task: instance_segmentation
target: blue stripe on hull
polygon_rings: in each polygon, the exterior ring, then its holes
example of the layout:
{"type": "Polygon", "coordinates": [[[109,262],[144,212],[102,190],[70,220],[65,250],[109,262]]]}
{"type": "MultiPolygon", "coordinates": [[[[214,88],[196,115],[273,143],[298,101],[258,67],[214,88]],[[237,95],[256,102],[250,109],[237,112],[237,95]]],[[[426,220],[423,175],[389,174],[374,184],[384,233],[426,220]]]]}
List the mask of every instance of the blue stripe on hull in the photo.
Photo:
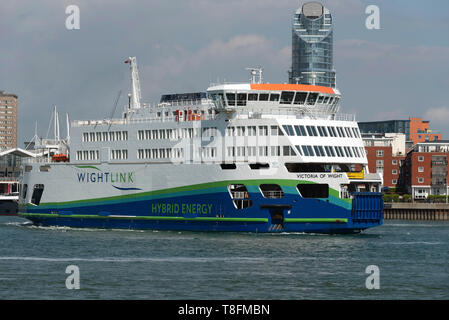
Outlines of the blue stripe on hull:
{"type": "Polygon", "coordinates": [[[144,229],[169,230],[259,232],[281,232],[342,233],[353,233],[382,224],[381,218],[354,222],[350,210],[336,204],[341,199],[305,199],[298,195],[286,193],[282,199],[265,199],[258,193],[249,193],[253,202],[251,207],[239,210],[235,208],[228,192],[206,193],[199,195],[182,196],[140,201],[82,206],[42,208],[36,207],[27,207],[27,213],[36,216],[24,214],[23,216],[37,224],[48,226],[84,227],[93,228],[144,229]],[[274,227],[270,210],[276,206],[282,206],[281,211],[285,220],[281,223],[282,228],[274,227]],[[331,222],[321,222],[320,219],[340,219],[343,221],[331,222]],[[290,219],[309,219],[306,221],[286,222],[290,219]],[[222,221],[230,218],[237,218],[242,219],[235,221],[222,221]],[[208,221],[200,220],[203,218],[212,218],[208,221]],[[72,217],[75,215],[83,215],[84,217],[72,217]],[[89,215],[100,217],[85,217],[89,215]],[[135,216],[128,219],[126,216],[135,216]],[[176,204],[178,209],[176,213],[176,204]]]}

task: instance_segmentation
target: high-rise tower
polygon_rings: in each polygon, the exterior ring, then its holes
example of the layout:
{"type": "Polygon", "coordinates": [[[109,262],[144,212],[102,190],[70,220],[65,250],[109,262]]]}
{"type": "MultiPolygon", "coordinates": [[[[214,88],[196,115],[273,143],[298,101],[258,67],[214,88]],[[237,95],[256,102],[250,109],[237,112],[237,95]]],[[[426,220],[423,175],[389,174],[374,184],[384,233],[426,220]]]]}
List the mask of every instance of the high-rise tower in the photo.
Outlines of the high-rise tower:
{"type": "Polygon", "coordinates": [[[17,113],[18,105],[18,99],[17,95],[13,94],[5,93],[4,91],[0,91],[0,150],[9,149],[17,147],[17,125],[18,111],[17,113]]]}
{"type": "Polygon", "coordinates": [[[336,73],[333,64],[333,37],[332,16],[328,9],[318,2],[307,2],[296,11],[293,21],[292,30],[292,67],[289,73],[289,83],[295,83],[317,85],[336,88],[336,73]]]}

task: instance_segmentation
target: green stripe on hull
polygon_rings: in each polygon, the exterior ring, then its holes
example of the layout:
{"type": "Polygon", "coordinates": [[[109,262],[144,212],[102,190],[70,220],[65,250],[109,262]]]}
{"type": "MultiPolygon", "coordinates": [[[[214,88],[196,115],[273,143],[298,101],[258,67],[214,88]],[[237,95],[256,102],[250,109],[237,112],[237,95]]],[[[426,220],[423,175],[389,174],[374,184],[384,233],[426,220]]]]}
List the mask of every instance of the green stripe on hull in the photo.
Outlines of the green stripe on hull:
{"type": "Polygon", "coordinates": [[[286,223],[334,223],[347,223],[349,219],[345,218],[285,218],[284,221],[286,223]]]}
{"type": "Polygon", "coordinates": [[[67,218],[90,219],[116,219],[139,220],[163,220],[186,221],[216,221],[227,222],[225,221],[234,222],[256,222],[267,223],[269,218],[236,218],[214,217],[198,217],[190,218],[182,217],[160,216],[110,216],[88,215],[75,215],[77,214],[69,215],[49,214],[27,213],[19,213],[18,215],[23,217],[50,218],[67,218]]]}

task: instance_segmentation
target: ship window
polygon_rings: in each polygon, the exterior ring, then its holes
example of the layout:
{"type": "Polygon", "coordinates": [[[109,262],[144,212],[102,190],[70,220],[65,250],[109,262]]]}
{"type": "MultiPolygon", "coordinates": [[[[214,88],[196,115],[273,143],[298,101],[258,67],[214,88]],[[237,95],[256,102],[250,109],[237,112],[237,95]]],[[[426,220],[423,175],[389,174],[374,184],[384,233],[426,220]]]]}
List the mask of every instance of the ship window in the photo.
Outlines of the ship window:
{"type": "Polygon", "coordinates": [[[329,136],[328,135],[325,127],[323,126],[319,126],[317,127],[319,132],[320,136],[325,137],[329,136]]]}
{"type": "Polygon", "coordinates": [[[334,148],[331,146],[325,146],[325,148],[326,152],[329,157],[335,157],[335,155],[334,148]]]}
{"type": "Polygon", "coordinates": [[[270,95],[270,101],[279,101],[279,99],[280,95],[278,94],[274,94],[274,93],[270,95]]]}
{"type": "Polygon", "coordinates": [[[259,126],[259,135],[262,136],[267,136],[268,134],[268,127],[266,126],[259,126]]]}
{"type": "Polygon", "coordinates": [[[233,93],[226,93],[226,97],[228,102],[228,106],[235,106],[235,96],[237,96],[233,93]]]}
{"type": "Polygon", "coordinates": [[[252,206],[252,200],[248,199],[250,198],[250,194],[248,192],[247,188],[242,184],[232,184],[228,186],[228,188],[229,192],[234,204],[237,209],[242,209],[247,208],[252,206]]]}
{"type": "Polygon", "coordinates": [[[338,131],[340,137],[345,137],[344,131],[343,131],[342,127],[337,127],[337,131],[338,131]]]}
{"type": "Polygon", "coordinates": [[[248,101],[257,101],[258,99],[258,94],[248,94],[248,101]]]}
{"type": "Polygon", "coordinates": [[[329,196],[329,185],[327,184],[299,184],[298,183],[297,188],[300,194],[303,198],[328,198],[329,196]]]}
{"type": "Polygon", "coordinates": [[[261,93],[259,96],[259,101],[268,101],[269,97],[269,94],[261,93]]]}
{"type": "Polygon", "coordinates": [[[295,134],[293,128],[293,126],[289,125],[283,125],[283,127],[286,133],[290,136],[294,136],[295,134]]]}
{"type": "Polygon", "coordinates": [[[225,170],[236,169],[236,164],[234,163],[230,164],[226,164],[222,163],[221,165],[220,163],[221,169],[225,170]]]}
{"type": "Polygon", "coordinates": [[[329,100],[328,104],[332,104],[333,103],[333,99],[335,98],[331,97],[329,100]]]}
{"type": "Polygon", "coordinates": [[[40,172],[48,172],[50,170],[50,166],[48,165],[42,165],[44,166],[40,166],[39,169],[40,172]]]}
{"type": "Polygon", "coordinates": [[[347,157],[353,157],[352,153],[349,147],[344,147],[347,157]]]}
{"type": "Polygon", "coordinates": [[[344,157],[344,154],[342,148],[340,146],[336,146],[335,149],[336,152],[338,157],[344,157]]]}
{"type": "Polygon", "coordinates": [[[274,199],[284,198],[284,193],[282,189],[279,185],[275,184],[261,184],[260,187],[262,194],[265,198],[274,199]]]}
{"type": "Polygon", "coordinates": [[[283,146],[283,155],[286,156],[296,156],[296,154],[291,146],[283,146]]]}
{"type": "Polygon", "coordinates": [[[350,128],[345,127],[345,130],[347,134],[347,136],[352,138],[352,134],[350,128]]]}
{"type": "Polygon", "coordinates": [[[294,92],[284,91],[286,92],[282,92],[281,97],[280,103],[283,104],[291,104],[293,100],[294,94],[294,92]]]}
{"type": "Polygon", "coordinates": [[[324,98],[324,96],[319,96],[317,104],[318,103],[322,103],[324,98]]]}
{"type": "Polygon", "coordinates": [[[318,136],[316,129],[314,126],[306,126],[309,136],[318,136]]]}
{"type": "Polygon", "coordinates": [[[307,136],[306,130],[305,129],[303,125],[295,125],[294,127],[297,135],[300,136],[307,136]]]}
{"type": "Polygon", "coordinates": [[[27,184],[24,184],[23,187],[23,192],[22,190],[23,194],[23,198],[26,199],[27,193],[27,184]]]}
{"type": "Polygon", "coordinates": [[[285,165],[288,171],[297,173],[300,172],[331,172],[332,170],[332,165],[328,164],[312,163],[285,163],[285,165]]]}
{"type": "Polygon", "coordinates": [[[325,97],[323,103],[323,104],[327,104],[327,103],[329,99],[329,97],[325,97]]]}
{"type": "Polygon", "coordinates": [[[313,150],[311,146],[302,146],[303,154],[306,156],[314,156],[314,154],[313,150]]]}
{"type": "Polygon", "coordinates": [[[238,93],[237,96],[237,106],[246,106],[247,94],[245,93],[238,93]]]}
{"type": "Polygon", "coordinates": [[[318,156],[325,156],[324,151],[324,149],[320,146],[314,146],[315,154],[318,156]]]}
{"type": "Polygon", "coordinates": [[[294,100],[294,104],[304,104],[307,96],[307,92],[297,92],[294,100]]]}
{"type": "Polygon", "coordinates": [[[310,105],[314,105],[318,97],[318,93],[310,93],[308,98],[307,100],[307,104],[310,105]]]}
{"type": "Polygon", "coordinates": [[[302,156],[303,155],[301,150],[301,146],[297,145],[296,144],[296,148],[300,155],[302,156]]]}
{"type": "Polygon", "coordinates": [[[253,164],[249,164],[249,165],[252,170],[263,169],[267,169],[269,168],[269,164],[267,163],[251,163],[253,164]]]}
{"type": "Polygon", "coordinates": [[[42,184],[36,184],[35,186],[34,184],[33,193],[31,199],[31,203],[35,205],[39,205],[42,195],[44,189],[44,185],[42,184]]]}
{"type": "Polygon", "coordinates": [[[271,126],[271,136],[283,136],[283,132],[281,130],[278,126],[271,126]]]}

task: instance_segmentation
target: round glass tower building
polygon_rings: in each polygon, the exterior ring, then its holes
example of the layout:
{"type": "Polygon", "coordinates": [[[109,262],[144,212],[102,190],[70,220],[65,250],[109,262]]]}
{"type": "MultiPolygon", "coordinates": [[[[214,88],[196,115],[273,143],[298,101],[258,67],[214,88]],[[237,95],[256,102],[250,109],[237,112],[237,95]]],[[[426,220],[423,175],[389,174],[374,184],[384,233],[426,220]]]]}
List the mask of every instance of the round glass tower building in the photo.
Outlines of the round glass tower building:
{"type": "Polygon", "coordinates": [[[307,2],[296,11],[293,21],[292,32],[292,67],[289,73],[289,82],[303,84],[317,85],[336,88],[336,73],[333,64],[333,37],[332,16],[328,9],[318,2],[307,2]]]}

